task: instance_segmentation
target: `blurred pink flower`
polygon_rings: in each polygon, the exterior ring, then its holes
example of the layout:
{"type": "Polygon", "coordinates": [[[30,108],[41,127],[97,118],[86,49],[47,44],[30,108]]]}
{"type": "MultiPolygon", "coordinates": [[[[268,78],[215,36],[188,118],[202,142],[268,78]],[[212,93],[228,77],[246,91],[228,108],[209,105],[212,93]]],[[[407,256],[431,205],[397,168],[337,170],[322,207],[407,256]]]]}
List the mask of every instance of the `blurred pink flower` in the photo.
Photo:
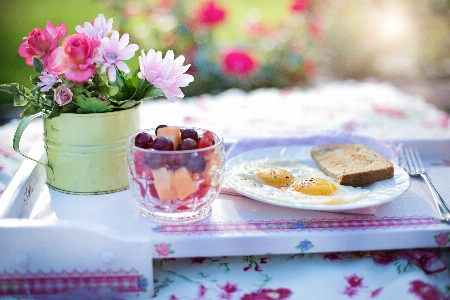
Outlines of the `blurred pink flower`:
{"type": "Polygon", "coordinates": [[[99,56],[96,61],[101,64],[102,64],[101,73],[105,73],[108,69],[108,76],[111,82],[116,81],[116,68],[128,74],[130,70],[128,66],[121,61],[130,59],[134,57],[135,53],[139,48],[139,46],[135,44],[128,45],[129,41],[129,34],[124,34],[119,40],[119,34],[116,30],[111,34],[111,38],[105,37],[101,41],[102,43],[99,49],[99,56]]]}
{"type": "Polygon", "coordinates": [[[288,289],[284,288],[273,289],[267,288],[263,288],[255,292],[249,293],[251,294],[246,294],[240,299],[245,300],[272,300],[279,299],[277,300],[287,299],[292,295],[292,291],[288,289]]]}
{"type": "Polygon", "coordinates": [[[102,43],[97,39],[88,37],[87,35],[79,33],[66,37],[61,46],[52,51],[49,56],[48,65],[48,71],[53,74],[59,75],[64,74],[67,79],[76,82],[86,82],[94,73],[96,68],[94,64],[95,61],[94,56],[96,54],[98,46],[102,43]]]}
{"type": "Polygon", "coordinates": [[[444,300],[448,299],[436,286],[421,280],[414,280],[410,282],[410,286],[409,292],[415,295],[420,299],[425,300],[433,299],[434,300],[444,300]]]}
{"type": "Polygon", "coordinates": [[[174,54],[172,50],[167,51],[166,55],[162,59],[162,51],[148,50],[147,56],[143,51],[139,58],[140,68],[138,75],[140,78],[144,78],[154,85],[157,88],[162,90],[169,101],[174,102],[178,98],[183,98],[184,95],[180,88],[188,86],[192,82],[194,81],[194,76],[187,74],[183,74],[189,69],[190,65],[182,66],[185,60],[184,56],[181,55],[174,59],[174,54]]]}
{"type": "Polygon", "coordinates": [[[65,36],[67,32],[66,25],[62,23],[55,27],[52,22],[48,21],[44,29],[36,28],[23,39],[25,40],[19,47],[18,52],[20,56],[24,57],[27,65],[33,66],[33,57],[36,57],[44,61],[44,67],[47,63],[47,57],[50,52],[55,49],[58,45],[59,40],[65,36]]]}
{"type": "Polygon", "coordinates": [[[224,74],[230,76],[247,77],[254,73],[258,67],[256,60],[252,57],[250,53],[240,50],[231,50],[225,54],[223,58],[222,67],[224,74]]]}
{"type": "Polygon", "coordinates": [[[197,21],[201,23],[203,25],[211,26],[216,25],[224,21],[226,14],[225,10],[216,3],[217,2],[211,1],[206,1],[202,3],[201,2],[200,6],[197,11],[196,17],[197,21]]]}
{"type": "Polygon", "coordinates": [[[437,243],[440,246],[444,246],[448,244],[449,240],[449,235],[450,234],[441,232],[439,235],[435,236],[436,245],[437,243]]]}
{"type": "Polygon", "coordinates": [[[61,79],[57,76],[45,71],[43,71],[42,73],[41,71],[41,76],[37,77],[39,78],[41,82],[39,82],[38,81],[37,86],[41,87],[40,91],[43,92],[48,92],[53,86],[56,82],[58,82],[62,83],[61,79]]]}
{"type": "Polygon", "coordinates": [[[59,106],[63,106],[71,102],[72,100],[73,94],[70,89],[63,84],[56,88],[54,95],[54,99],[58,104],[59,106]]]}
{"type": "Polygon", "coordinates": [[[293,0],[290,7],[292,12],[297,13],[301,13],[307,10],[308,8],[309,0],[293,0]]]}
{"type": "Polygon", "coordinates": [[[363,279],[362,277],[359,277],[355,274],[354,274],[349,277],[345,277],[349,285],[350,286],[355,288],[356,287],[362,287],[362,283],[363,279]]]}
{"type": "Polygon", "coordinates": [[[78,33],[83,33],[92,38],[102,39],[103,38],[109,35],[112,31],[112,26],[113,20],[112,18],[107,21],[106,20],[103,14],[99,14],[95,20],[91,23],[87,22],[84,23],[84,27],[79,25],[75,27],[75,29],[78,33]]]}
{"type": "Polygon", "coordinates": [[[304,60],[303,63],[303,70],[306,76],[308,77],[312,77],[316,75],[317,73],[317,67],[315,63],[311,60],[304,60]]]}

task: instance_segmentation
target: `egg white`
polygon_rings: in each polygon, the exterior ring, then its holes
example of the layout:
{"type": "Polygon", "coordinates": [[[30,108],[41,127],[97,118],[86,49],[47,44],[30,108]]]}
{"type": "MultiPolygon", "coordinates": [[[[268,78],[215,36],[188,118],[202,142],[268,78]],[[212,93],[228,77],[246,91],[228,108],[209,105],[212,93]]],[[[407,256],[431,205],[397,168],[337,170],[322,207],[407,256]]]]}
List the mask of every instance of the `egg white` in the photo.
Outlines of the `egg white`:
{"type": "Polygon", "coordinates": [[[332,180],[332,179],[319,169],[307,166],[296,159],[270,159],[266,159],[247,161],[237,165],[233,166],[228,175],[227,179],[230,184],[237,187],[243,191],[261,198],[287,203],[315,205],[320,204],[326,204],[330,205],[347,203],[357,201],[366,197],[371,192],[358,187],[344,186],[340,185],[332,180]],[[297,180],[309,177],[316,177],[325,179],[333,183],[337,189],[335,193],[329,196],[304,194],[296,191],[292,188],[292,184],[297,180]],[[262,181],[257,175],[258,170],[262,168],[272,168],[270,167],[284,169],[293,175],[294,179],[288,187],[277,188],[269,185],[262,181]]]}

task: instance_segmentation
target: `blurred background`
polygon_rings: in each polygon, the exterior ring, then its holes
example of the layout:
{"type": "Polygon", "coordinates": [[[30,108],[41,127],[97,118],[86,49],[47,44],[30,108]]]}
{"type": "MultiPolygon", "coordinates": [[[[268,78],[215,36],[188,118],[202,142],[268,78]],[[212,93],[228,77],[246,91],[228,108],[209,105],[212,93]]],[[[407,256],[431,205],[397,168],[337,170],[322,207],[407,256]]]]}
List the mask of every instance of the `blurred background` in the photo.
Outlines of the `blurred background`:
{"type": "MultiPolygon", "coordinates": [[[[183,90],[187,96],[195,96],[207,93],[216,94],[231,88],[248,90],[267,87],[281,88],[304,87],[336,80],[368,80],[389,81],[405,92],[420,95],[440,108],[450,113],[450,0],[245,0],[80,0],[76,1],[62,0],[30,1],[16,0],[3,3],[0,13],[0,83],[17,82],[31,88],[29,77],[35,72],[16,51],[24,38],[35,28],[43,28],[48,20],[56,25],[63,21],[67,26],[68,34],[75,33],[75,26],[94,19],[99,13],[103,13],[107,19],[114,18],[114,29],[131,34],[131,42],[138,44],[143,51],[174,49],[175,55],[184,55],[191,66],[189,71],[196,79],[189,87],[183,90]]],[[[0,92],[0,119],[17,118],[22,108],[13,108],[11,95],[0,92]]],[[[137,54],[132,64],[137,67],[137,54]]]]}

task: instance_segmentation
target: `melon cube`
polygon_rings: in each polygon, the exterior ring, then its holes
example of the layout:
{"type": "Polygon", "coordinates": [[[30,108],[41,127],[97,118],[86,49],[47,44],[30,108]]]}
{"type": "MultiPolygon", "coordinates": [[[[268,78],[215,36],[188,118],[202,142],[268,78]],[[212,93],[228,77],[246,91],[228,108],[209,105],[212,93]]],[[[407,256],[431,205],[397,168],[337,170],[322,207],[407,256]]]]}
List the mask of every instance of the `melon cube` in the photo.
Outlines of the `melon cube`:
{"type": "Polygon", "coordinates": [[[192,179],[190,173],[185,167],[178,168],[180,169],[175,170],[173,176],[173,180],[174,186],[178,196],[178,199],[183,200],[185,199],[192,194],[197,191],[197,185],[196,181],[192,179]]]}
{"type": "Polygon", "coordinates": [[[175,150],[181,141],[181,134],[180,130],[178,126],[165,126],[167,127],[162,127],[158,129],[157,134],[157,136],[163,136],[168,138],[172,140],[174,147],[175,150]]]}
{"type": "Polygon", "coordinates": [[[163,201],[171,201],[177,199],[177,191],[173,188],[172,184],[173,180],[173,172],[172,172],[164,167],[154,170],[153,169],[154,185],[160,200],[163,201]]]}

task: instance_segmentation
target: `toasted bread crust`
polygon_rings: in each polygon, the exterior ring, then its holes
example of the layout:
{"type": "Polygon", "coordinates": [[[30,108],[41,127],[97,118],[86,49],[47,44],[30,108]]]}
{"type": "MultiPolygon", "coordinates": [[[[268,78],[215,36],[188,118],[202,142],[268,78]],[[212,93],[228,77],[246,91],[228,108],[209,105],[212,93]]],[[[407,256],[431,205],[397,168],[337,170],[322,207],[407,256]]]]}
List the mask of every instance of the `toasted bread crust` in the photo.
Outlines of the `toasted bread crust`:
{"type": "Polygon", "coordinates": [[[311,156],[323,171],[339,184],[353,186],[362,186],[386,179],[392,178],[394,174],[394,168],[392,163],[375,150],[362,144],[333,144],[315,147],[311,151],[311,156]]]}

